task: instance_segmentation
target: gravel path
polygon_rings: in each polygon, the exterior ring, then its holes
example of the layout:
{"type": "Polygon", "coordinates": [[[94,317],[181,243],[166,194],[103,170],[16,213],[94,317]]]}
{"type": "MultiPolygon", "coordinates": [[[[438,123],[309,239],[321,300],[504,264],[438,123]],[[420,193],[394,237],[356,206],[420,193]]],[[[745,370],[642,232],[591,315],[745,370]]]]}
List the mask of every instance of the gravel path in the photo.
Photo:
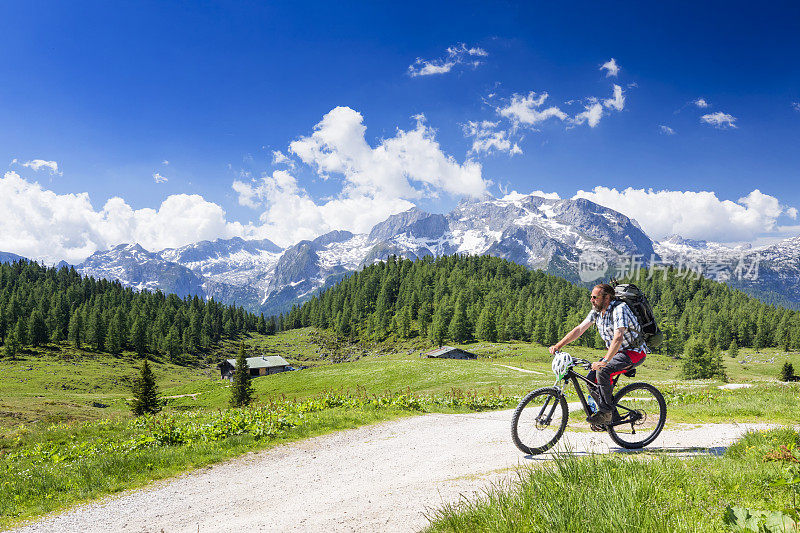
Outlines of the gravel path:
{"type": "MultiPolygon", "coordinates": [[[[511,410],[471,414],[428,414],[340,432],[245,455],[234,460],[73,509],[62,514],[50,516],[16,531],[25,532],[192,532],[233,531],[240,533],[259,531],[320,532],[347,531],[411,532],[426,527],[425,511],[483,490],[489,483],[512,479],[515,467],[548,459],[524,457],[510,442],[511,410]]],[[[648,449],[668,449],[678,454],[718,453],[748,429],[770,427],[750,424],[706,424],[667,429],[648,449]]],[[[622,453],[605,433],[567,432],[561,442],[577,453],[622,453]]]]}

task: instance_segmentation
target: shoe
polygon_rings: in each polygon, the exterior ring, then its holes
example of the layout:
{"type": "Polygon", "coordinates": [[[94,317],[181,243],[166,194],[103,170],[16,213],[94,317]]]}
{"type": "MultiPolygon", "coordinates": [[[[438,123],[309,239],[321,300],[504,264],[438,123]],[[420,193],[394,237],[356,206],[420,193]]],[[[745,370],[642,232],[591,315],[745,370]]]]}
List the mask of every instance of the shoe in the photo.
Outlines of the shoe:
{"type": "Polygon", "coordinates": [[[612,420],[612,412],[610,411],[599,410],[587,418],[587,420],[591,425],[595,425],[600,426],[606,424],[612,420]]]}

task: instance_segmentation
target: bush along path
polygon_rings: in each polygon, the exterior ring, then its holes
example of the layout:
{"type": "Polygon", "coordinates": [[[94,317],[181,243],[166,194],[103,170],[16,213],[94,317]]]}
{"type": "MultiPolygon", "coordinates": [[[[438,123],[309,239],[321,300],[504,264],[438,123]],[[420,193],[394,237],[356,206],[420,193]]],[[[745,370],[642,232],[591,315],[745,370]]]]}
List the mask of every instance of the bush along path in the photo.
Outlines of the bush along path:
{"type": "MultiPolygon", "coordinates": [[[[18,531],[197,531],[228,530],[311,531],[411,531],[429,527],[431,517],[436,528],[450,530],[436,510],[461,499],[479,499],[491,482],[509,485],[519,478],[518,467],[543,468],[554,455],[532,458],[520,455],[509,439],[510,410],[450,414],[434,413],[376,424],[288,443],[157,484],[45,518],[18,531]],[[280,494],[280,512],[269,506],[253,505],[253,494],[280,494]]],[[[268,437],[315,414],[319,423],[346,425],[346,419],[323,418],[333,413],[354,417],[369,404],[374,413],[388,412],[389,406],[409,410],[423,410],[426,402],[471,402],[470,398],[426,399],[405,395],[364,398],[330,395],[295,404],[282,411],[260,407],[228,411],[202,418],[159,415],[139,421],[154,441],[144,446],[150,455],[125,454],[150,469],[169,459],[166,450],[210,450],[218,443],[254,438],[252,432],[268,437]]],[[[709,424],[667,428],[648,451],[663,455],[724,454],[725,448],[750,429],[767,430],[766,425],[709,424]]],[[[588,453],[609,454],[623,465],[642,456],[620,452],[605,434],[570,430],[559,444],[580,456],[588,453]]],[[[721,506],[715,523],[720,526],[724,509],[734,501],[720,496],[714,505],[721,506]]],[[[489,406],[482,400],[472,406],[478,411],[489,406]]],[[[566,488],[579,492],[587,490],[580,484],[566,488]]],[[[495,402],[517,401],[498,397],[495,402]]]]}

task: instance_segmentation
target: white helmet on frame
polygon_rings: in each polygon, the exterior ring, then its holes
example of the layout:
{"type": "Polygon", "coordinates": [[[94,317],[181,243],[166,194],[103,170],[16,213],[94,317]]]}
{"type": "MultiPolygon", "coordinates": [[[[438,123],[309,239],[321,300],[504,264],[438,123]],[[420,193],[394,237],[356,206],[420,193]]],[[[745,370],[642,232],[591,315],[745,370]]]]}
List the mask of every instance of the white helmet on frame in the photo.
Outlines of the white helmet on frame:
{"type": "Polygon", "coordinates": [[[556,377],[560,379],[567,371],[573,360],[570,354],[563,352],[556,352],[552,361],[552,370],[556,377]]]}

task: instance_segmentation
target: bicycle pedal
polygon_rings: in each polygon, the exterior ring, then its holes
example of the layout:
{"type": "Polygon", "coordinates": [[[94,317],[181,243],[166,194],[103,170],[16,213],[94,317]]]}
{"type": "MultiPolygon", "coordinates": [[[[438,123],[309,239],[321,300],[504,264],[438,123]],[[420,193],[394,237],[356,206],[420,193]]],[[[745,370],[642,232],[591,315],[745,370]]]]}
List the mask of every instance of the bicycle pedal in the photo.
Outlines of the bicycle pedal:
{"type": "Polygon", "coordinates": [[[595,432],[602,432],[606,431],[605,426],[595,425],[596,424],[591,424],[590,427],[591,430],[595,432]]]}

